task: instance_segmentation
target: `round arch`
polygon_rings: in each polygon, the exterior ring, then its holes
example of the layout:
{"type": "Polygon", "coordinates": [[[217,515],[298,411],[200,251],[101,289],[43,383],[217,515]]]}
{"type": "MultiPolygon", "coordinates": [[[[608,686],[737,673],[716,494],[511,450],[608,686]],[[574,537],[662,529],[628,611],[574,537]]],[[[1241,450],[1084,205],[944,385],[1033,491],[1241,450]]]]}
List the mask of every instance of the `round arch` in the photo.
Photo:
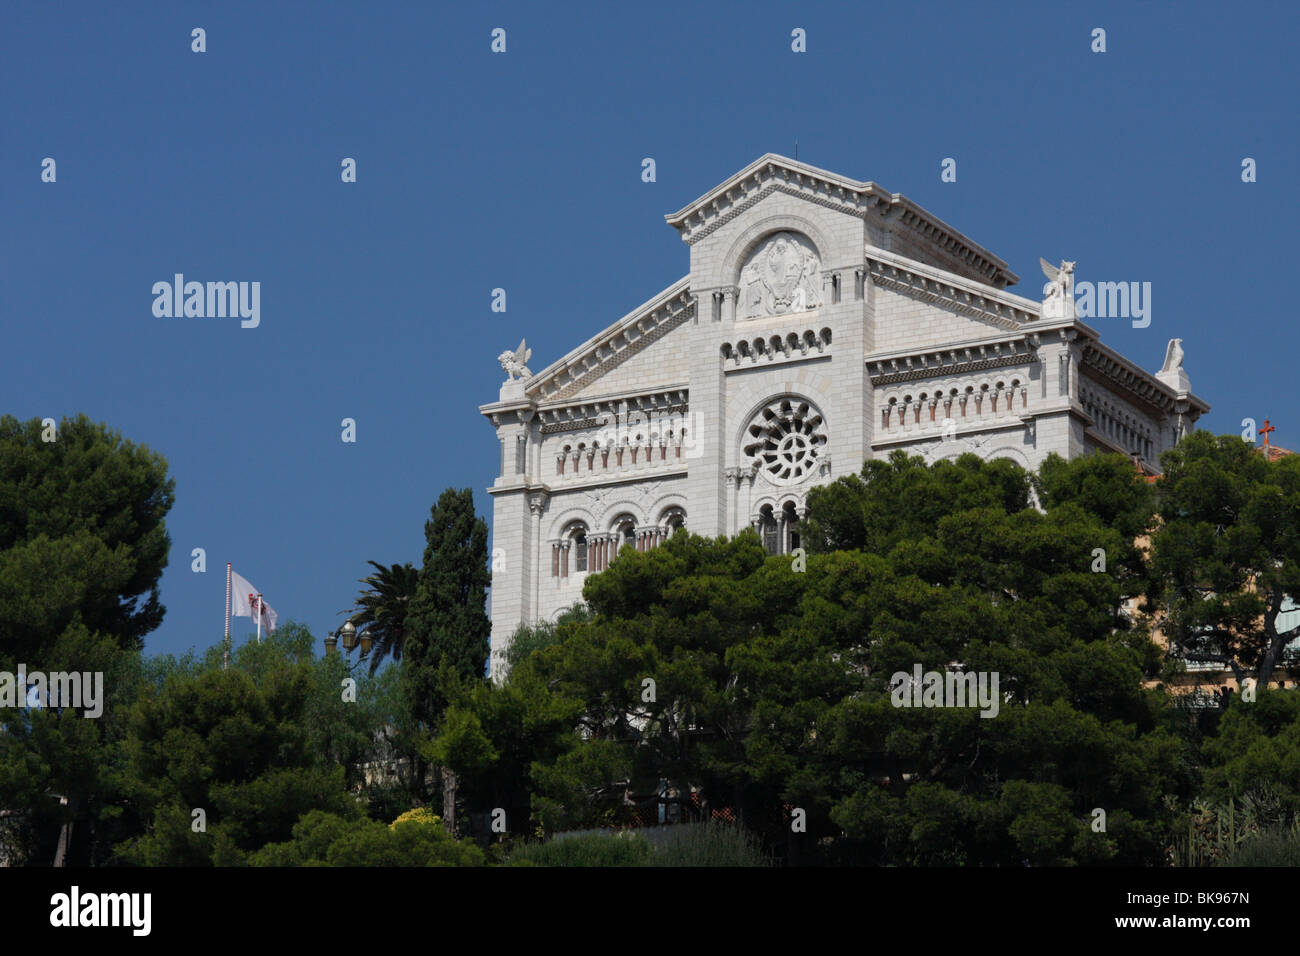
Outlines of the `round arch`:
{"type": "Polygon", "coordinates": [[[771,234],[784,231],[794,232],[803,236],[810,242],[817,254],[820,263],[824,267],[831,248],[828,238],[814,223],[805,218],[787,214],[779,214],[766,217],[754,223],[737,236],[722,258],[717,271],[709,285],[738,285],[742,265],[754,249],[771,234]]]}

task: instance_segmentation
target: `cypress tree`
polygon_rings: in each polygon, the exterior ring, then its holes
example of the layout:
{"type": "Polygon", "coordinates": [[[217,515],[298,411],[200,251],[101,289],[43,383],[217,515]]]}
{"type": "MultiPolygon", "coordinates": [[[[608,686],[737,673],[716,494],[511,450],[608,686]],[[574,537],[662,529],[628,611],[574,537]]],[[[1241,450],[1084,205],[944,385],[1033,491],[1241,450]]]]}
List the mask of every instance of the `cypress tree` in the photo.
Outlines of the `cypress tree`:
{"type": "MultiPolygon", "coordinates": [[[[426,551],[407,619],[407,640],[402,668],[404,692],[413,716],[431,736],[447,708],[450,685],[484,680],[490,648],[490,622],[486,610],[486,597],[491,575],[488,567],[487,524],[475,514],[471,489],[446,489],[433,507],[425,526],[426,551]]],[[[455,775],[445,768],[442,773],[445,825],[454,832],[455,775]]]]}

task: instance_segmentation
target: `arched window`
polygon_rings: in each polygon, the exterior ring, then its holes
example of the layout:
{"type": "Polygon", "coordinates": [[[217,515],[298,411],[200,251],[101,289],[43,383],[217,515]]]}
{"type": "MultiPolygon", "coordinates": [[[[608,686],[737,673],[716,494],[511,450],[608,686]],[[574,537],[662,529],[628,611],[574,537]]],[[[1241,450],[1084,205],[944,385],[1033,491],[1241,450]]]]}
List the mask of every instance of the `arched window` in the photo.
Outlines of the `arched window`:
{"type": "Polygon", "coordinates": [[[615,518],[611,528],[613,537],[611,558],[626,545],[636,546],[636,522],[632,515],[625,513],[615,518]]]}
{"type": "Polygon", "coordinates": [[[662,519],[667,528],[667,536],[671,537],[679,530],[684,528],[685,522],[685,511],[679,507],[672,507],[666,511],[662,519]]]}
{"type": "Polygon", "coordinates": [[[556,555],[553,565],[554,575],[567,578],[571,566],[575,573],[583,573],[590,570],[589,562],[588,529],[583,521],[573,521],[565,526],[560,537],[554,544],[556,555]]]}
{"type": "Polygon", "coordinates": [[[759,514],[759,533],[765,550],[770,554],[778,554],[780,546],[778,524],[771,505],[764,505],[759,514]]]}
{"type": "Polygon", "coordinates": [[[786,502],[783,508],[783,526],[785,533],[786,554],[800,547],[799,520],[795,506],[793,502],[786,502]]]}
{"type": "Polygon", "coordinates": [[[573,547],[575,555],[575,571],[585,573],[588,569],[588,546],[585,528],[577,527],[572,534],[573,547]]]}

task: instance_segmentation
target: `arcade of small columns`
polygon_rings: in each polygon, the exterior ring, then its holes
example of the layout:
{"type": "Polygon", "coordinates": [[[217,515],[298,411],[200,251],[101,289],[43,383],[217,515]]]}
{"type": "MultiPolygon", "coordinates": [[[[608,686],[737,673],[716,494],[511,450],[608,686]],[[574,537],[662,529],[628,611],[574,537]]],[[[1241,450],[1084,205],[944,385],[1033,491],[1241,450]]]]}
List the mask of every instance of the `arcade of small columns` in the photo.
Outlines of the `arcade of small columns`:
{"type": "Polygon", "coordinates": [[[664,461],[682,459],[682,448],[683,436],[669,433],[661,438],[656,435],[647,441],[639,435],[636,441],[626,440],[613,447],[614,461],[610,461],[611,446],[602,446],[598,439],[589,446],[581,442],[576,449],[567,444],[556,458],[556,476],[577,475],[583,471],[582,464],[585,460],[586,473],[607,472],[641,465],[645,467],[651,466],[655,460],[664,461]],[[571,472],[565,470],[569,461],[573,464],[571,472]]]}
{"type": "MultiPolygon", "coordinates": [[[[754,489],[760,470],[756,462],[749,467],[733,467],[725,470],[730,496],[730,525],[733,534],[741,531],[741,515],[748,515],[748,526],[757,532],[769,553],[778,554],[787,553],[798,546],[797,525],[808,518],[809,508],[800,500],[787,500],[778,507],[768,502],[754,508],[754,489]]],[[[830,473],[830,455],[822,454],[817,459],[818,473],[824,476],[830,473]]]]}
{"type": "Polygon", "coordinates": [[[971,411],[976,418],[998,417],[1001,399],[1001,414],[1008,416],[1027,409],[1028,387],[1018,379],[1014,379],[1009,386],[1000,381],[993,387],[986,383],[977,388],[968,385],[963,392],[952,387],[946,395],[941,389],[931,394],[922,392],[918,399],[913,399],[912,395],[890,397],[881,409],[881,425],[887,432],[897,426],[905,429],[909,424],[919,427],[923,425],[923,411],[928,410],[928,423],[937,423],[945,419],[966,419],[971,411]]]}
{"type": "Polygon", "coordinates": [[[1124,448],[1125,452],[1134,453],[1149,461],[1156,457],[1156,429],[1133,414],[1125,410],[1117,403],[1113,403],[1096,390],[1085,386],[1080,388],[1080,402],[1085,411],[1092,417],[1098,430],[1124,448]]]}
{"type": "Polygon", "coordinates": [[[665,511],[661,525],[637,526],[630,515],[617,520],[615,528],[605,533],[592,534],[582,521],[569,523],[561,537],[552,540],[552,578],[567,578],[570,573],[570,551],[574,556],[573,569],[575,573],[595,573],[605,570],[623,545],[632,544],[640,553],[661,545],[674,533],[685,525],[685,511],[675,507],[665,511]]]}

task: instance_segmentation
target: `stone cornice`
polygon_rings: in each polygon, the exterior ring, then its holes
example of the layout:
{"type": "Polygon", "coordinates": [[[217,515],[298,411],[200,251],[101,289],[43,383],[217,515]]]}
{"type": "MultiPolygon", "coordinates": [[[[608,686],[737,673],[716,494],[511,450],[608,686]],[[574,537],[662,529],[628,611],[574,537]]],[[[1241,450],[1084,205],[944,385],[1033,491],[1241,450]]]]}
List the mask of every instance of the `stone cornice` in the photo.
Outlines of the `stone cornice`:
{"type": "Polygon", "coordinates": [[[1181,394],[1095,339],[1084,341],[1082,350],[1081,363],[1096,374],[1101,381],[1121,392],[1127,392],[1131,395],[1167,414],[1195,410],[1195,418],[1207,412],[1210,406],[1203,400],[1191,394],[1181,394]]]}
{"type": "Polygon", "coordinates": [[[590,397],[574,402],[561,401],[538,406],[537,417],[544,433],[572,430],[586,426],[556,427],[588,419],[598,419],[606,415],[618,415],[625,411],[646,413],[667,412],[669,408],[687,407],[689,390],[684,382],[646,391],[619,393],[601,397],[590,397]]]}
{"type": "Polygon", "coordinates": [[[665,217],[688,244],[694,244],[769,195],[780,192],[829,208],[862,218],[871,213],[883,216],[894,215],[901,224],[967,264],[993,286],[1013,284],[1019,280],[1004,261],[900,194],[890,193],[873,182],[860,182],[775,154],[768,153],[682,209],[665,217]]]}
{"type": "MultiPolygon", "coordinates": [[[[870,444],[873,450],[881,450],[909,444],[933,444],[938,439],[942,441],[940,428],[923,430],[892,433],[875,433],[870,444]]],[[[1023,431],[1026,426],[1025,418],[1031,418],[1035,416],[1010,417],[988,422],[973,422],[961,425],[960,434],[963,439],[980,434],[1023,431]]]]}
{"type": "Polygon", "coordinates": [[[865,249],[864,258],[871,280],[875,285],[952,310],[1010,331],[1018,330],[1025,324],[1038,321],[1041,310],[1040,304],[932,266],[922,264],[869,245],[865,249]]]}
{"type": "Polygon", "coordinates": [[[1037,344],[1032,336],[1021,335],[1014,337],[979,341],[960,345],[900,353],[870,356],[866,360],[867,369],[873,386],[878,387],[916,380],[945,376],[964,374],[1038,361],[1037,344]]]}
{"type": "Polygon", "coordinates": [[[553,485],[543,482],[534,482],[523,481],[518,484],[507,486],[494,486],[486,489],[489,495],[512,494],[522,494],[530,496],[546,496],[545,506],[557,497],[594,488],[633,484],[643,484],[648,481],[657,482],[685,477],[689,470],[687,466],[675,464],[658,468],[621,473],[602,474],[589,479],[578,479],[562,485],[553,485]]]}
{"type": "MultiPolygon", "coordinates": [[[[608,410],[598,415],[589,415],[584,418],[570,418],[551,421],[542,426],[542,434],[554,434],[560,432],[580,432],[590,428],[600,428],[615,423],[618,412],[614,410],[608,410]]],[[[639,411],[644,415],[684,415],[691,410],[688,402],[681,402],[680,405],[658,405],[647,408],[629,408],[629,411],[639,411]]]]}

